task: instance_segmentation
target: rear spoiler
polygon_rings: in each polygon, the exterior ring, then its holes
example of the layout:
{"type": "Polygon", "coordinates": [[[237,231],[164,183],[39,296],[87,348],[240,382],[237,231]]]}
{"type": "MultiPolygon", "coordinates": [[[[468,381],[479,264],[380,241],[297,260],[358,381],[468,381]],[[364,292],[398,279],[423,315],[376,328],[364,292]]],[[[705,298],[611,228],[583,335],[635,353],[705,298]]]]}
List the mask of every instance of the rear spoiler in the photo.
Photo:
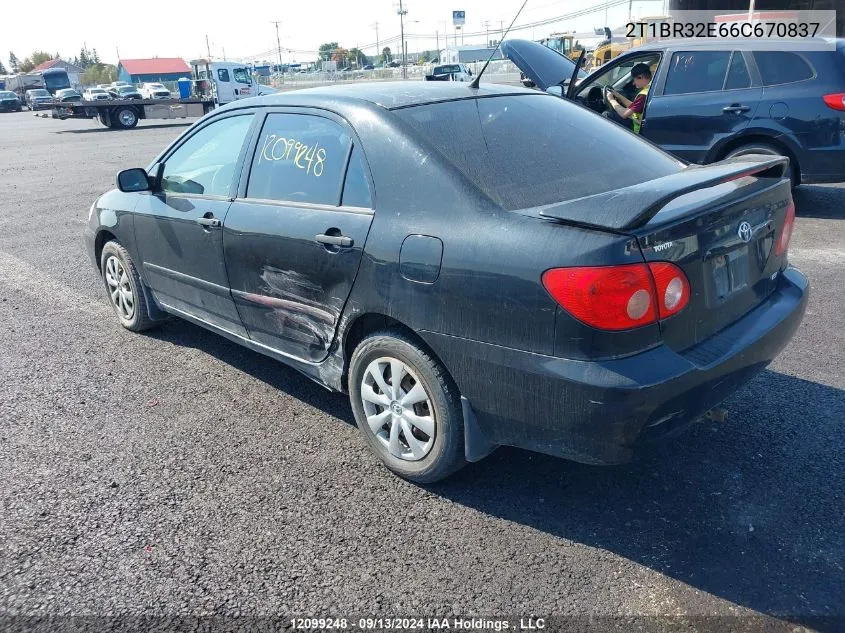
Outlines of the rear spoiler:
{"type": "Polygon", "coordinates": [[[744,155],[706,166],[690,165],[679,172],[625,188],[584,197],[545,207],[539,212],[540,216],[608,230],[626,231],[638,228],[644,225],[672,200],[691,192],[749,176],[780,179],[785,178],[789,164],[789,159],[781,156],[774,157],[766,155],[744,155]]]}

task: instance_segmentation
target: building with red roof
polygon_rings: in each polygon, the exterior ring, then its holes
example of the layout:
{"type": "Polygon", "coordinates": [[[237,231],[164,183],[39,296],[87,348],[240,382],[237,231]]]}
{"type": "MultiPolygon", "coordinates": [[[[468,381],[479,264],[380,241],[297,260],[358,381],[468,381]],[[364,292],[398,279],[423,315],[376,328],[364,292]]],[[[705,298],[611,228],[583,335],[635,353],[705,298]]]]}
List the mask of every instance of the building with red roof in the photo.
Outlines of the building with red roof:
{"type": "Polygon", "coordinates": [[[139,84],[147,82],[175,82],[182,77],[191,77],[191,69],[182,58],[157,58],[146,59],[121,59],[118,64],[118,80],[127,82],[131,84],[139,84]]]}

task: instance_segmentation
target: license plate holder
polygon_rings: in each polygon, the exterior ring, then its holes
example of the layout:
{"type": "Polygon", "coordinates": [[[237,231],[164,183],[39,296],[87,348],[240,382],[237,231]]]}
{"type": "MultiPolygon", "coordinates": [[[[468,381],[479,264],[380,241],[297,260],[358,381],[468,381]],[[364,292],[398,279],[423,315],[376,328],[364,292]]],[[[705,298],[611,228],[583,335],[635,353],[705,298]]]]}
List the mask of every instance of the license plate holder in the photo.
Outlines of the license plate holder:
{"type": "Polygon", "coordinates": [[[746,288],[749,281],[749,251],[746,245],[726,253],[715,256],[710,260],[712,287],[712,293],[711,298],[716,302],[724,301],[734,294],[746,288]]]}

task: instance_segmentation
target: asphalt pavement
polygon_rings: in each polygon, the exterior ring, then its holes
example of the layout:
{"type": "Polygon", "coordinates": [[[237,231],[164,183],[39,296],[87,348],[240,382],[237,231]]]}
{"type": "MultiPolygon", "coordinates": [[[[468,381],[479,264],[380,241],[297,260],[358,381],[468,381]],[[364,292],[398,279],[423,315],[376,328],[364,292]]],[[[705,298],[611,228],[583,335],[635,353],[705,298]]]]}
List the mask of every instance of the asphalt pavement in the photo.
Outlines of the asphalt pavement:
{"type": "Polygon", "coordinates": [[[0,629],[23,630],[47,615],[50,629],[68,627],[76,615],[93,631],[110,616],[217,617],[215,623],[266,622],[269,616],[358,617],[543,618],[547,629],[604,630],[618,616],[630,617],[625,629],[708,630],[845,630],[845,187],[807,185],[796,190],[797,222],[789,259],[811,278],[811,298],[806,318],[789,347],[769,368],[725,403],[731,414],[725,423],[701,423],[657,455],[619,468],[590,467],[507,448],[438,485],[420,487],[400,480],[382,468],[357,432],[348,403],[286,367],[185,322],[175,321],[141,336],[122,329],[108,306],[104,290],[80,241],[90,205],[123,168],[142,166],[184,129],[184,123],[143,122],[133,131],[111,131],[92,122],[44,120],[25,113],[0,115],[0,619],[0,629]]]}

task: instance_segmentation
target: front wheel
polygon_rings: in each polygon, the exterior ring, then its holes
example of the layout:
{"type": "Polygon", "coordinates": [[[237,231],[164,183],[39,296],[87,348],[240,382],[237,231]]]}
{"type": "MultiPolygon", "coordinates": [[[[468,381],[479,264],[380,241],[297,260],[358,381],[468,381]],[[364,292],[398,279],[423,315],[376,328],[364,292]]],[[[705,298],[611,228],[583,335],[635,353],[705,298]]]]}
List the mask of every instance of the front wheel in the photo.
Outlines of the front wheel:
{"type": "Polygon", "coordinates": [[[149,317],[142,282],[135,266],[129,254],[121,244],[115,241],[109,241],[104,245],[101,257],[101,272],[109,300],[122,326],[131,331],[138,332],[154,326],[155,322],[149,317]]]}
{"type": "Polygon", "coordinates": [[[383,331],[370,336],[360,343],[352,355],[349,376],[349,394],[357,425],[372,450],[390,470],[401,477],[417,483],[431,483],[444,479],[465,465],[462,409],[457,388],[443,366],[415,342],[401,332],[383,331]]]}

